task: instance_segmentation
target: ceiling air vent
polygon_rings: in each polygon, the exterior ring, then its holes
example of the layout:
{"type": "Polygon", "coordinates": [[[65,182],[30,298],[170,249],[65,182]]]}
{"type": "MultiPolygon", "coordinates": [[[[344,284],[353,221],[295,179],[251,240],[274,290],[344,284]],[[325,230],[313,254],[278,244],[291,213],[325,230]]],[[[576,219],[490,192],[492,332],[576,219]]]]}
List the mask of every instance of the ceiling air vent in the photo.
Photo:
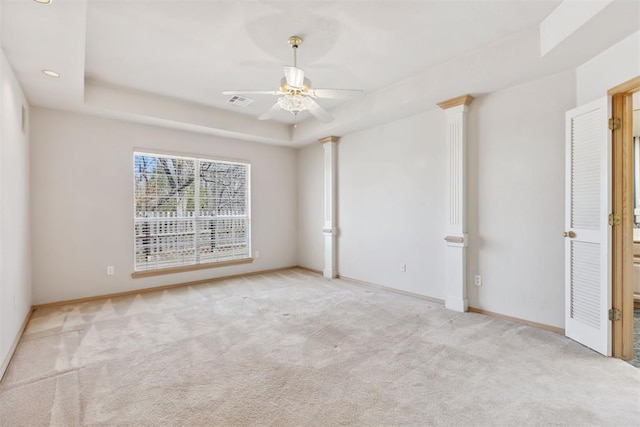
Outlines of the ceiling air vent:
{"type": "Polygon", "coordinates": [[[252,99],[237,95],[234,95],[228,99],[227,102],[233,105],[241,107],[245,107],[252,103],[254,99],[252,99]]]}

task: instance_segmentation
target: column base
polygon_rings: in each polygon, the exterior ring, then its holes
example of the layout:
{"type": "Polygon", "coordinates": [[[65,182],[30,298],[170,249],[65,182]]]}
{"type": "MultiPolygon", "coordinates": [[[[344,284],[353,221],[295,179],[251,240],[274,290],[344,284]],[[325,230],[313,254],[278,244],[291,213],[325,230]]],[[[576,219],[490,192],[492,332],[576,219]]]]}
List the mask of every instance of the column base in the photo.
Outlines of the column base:
{"type": "Polygon", "coordinates": [[[445,300],[445,308],[453,311],[460,312],[464,312],[468,311],[468,299],[462,299],[451,297],[447,297],[445,300]]]}
{"type": "Polygon", "coordinates": [[[330,270],[324,270],[323,272],[323,276],[327,279],[331,279],[336,278],[338,277],[337,272],[330,270]]]}

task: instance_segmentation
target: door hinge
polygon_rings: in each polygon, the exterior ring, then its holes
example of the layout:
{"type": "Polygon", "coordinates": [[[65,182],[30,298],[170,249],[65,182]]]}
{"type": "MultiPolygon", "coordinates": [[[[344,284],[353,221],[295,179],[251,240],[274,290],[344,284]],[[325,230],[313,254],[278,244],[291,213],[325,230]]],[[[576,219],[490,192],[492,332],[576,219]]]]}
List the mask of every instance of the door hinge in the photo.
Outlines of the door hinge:
{"type": "Polygon", "coordinates": [[[612,213],[610,213],[608,219],[609,225],[613,227],[613,226],[617,226],[620,225],[621,221],[620,216],[616,214],[612,213]]]}
{"type": "Polygon", "coordinates": [[[616,308],[611,308],[608,313],[608,317],[610,321],[619,321],[621,320],[622,316],[621,310],[620,310],[616,308]]]}
{"type": "Polygon", "coordinates": [[[609,129],[613,131],[616,130],[620,129],[621,125],[621,119],[617,118],[610,118],[608,122],[609,129]]]}

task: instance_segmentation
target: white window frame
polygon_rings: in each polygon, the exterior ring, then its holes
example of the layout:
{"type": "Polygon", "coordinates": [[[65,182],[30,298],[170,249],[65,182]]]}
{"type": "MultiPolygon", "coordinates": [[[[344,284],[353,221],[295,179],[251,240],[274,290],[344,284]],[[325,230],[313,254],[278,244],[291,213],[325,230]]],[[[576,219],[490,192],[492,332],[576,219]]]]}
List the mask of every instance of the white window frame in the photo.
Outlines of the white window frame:
{"type": "Polygon", "coordinates": [[[133,243],[134,271],[131,276],[136,278],[194,270],[249,263],[253,261],[252,255],[252,228],[251,205],[251,166],[250,162],[179,154],[175,154],[150,150],[140,150],[136,149],[133,153],[133,217],[134,221],[133,234],[133,243]],[[174,216],[167,218],[158,216],[146,217],[156,222],[175,219],[176,223],[183,221],[193,221],[192,228],[193,232],[177,233],[175,236],[193,234],[194,240],[194,251],[193,262],[182,263],[177,261],[172,265],[160,265],[156,262],[155,267],[151,264],[139,265],[137,257],[137,251],[139,247],[136,225],[145,221],[143,218],[137,216],[136,207],[136,156],[146,156],[161,158],[181,159],[194,162],[194,202],[193,212],[187,216],[174,216]],[[244,215],[202,215],[200,206],[200,168],[201,162],[207,162],[219,164],[241,165],[245,167],[245,198],[246,206],[244,215]],[[244,220],[245,238],[246,249],[239,254],[234,253],[212,261],[207,259],[203,260],[200,253],[199,232],[199,226],[204,221],[211,220],[232,220],[239,219],[244,220]]]}

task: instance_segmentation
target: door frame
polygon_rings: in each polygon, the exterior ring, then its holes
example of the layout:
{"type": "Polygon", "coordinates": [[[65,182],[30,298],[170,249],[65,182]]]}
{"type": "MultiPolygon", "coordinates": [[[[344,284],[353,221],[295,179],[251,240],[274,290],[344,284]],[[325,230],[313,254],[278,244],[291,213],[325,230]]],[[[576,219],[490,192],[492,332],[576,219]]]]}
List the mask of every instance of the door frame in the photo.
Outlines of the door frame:
{"type": "Polygon", "coordinates": [[[620,127],[613,126],[612,133],[612,213],[619,218],[620,222],[612,227],[612,246],[611,250],[612,258],[612,308],[621,310],[621,321],[612,321],[612,356],[626,360],[633,360],[633,330],[634,314],[633,289],[634,285],[633,270],[633,227],[634,223],[633,178],[633,110],[632,97],[633,93],[640,91],[640,75],[609,90],[608,95],[612,96],[612,117],[615,121],[619,119],[620,127]]]}

